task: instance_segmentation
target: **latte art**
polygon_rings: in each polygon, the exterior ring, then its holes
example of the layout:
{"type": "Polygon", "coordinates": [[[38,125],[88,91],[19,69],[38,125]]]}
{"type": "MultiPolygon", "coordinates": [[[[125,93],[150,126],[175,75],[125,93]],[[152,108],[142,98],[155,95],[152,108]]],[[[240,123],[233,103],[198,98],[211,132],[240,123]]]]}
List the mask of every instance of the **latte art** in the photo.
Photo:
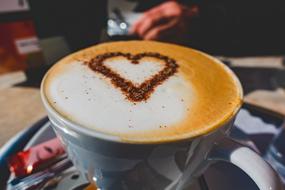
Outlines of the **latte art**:
{"type": "Polygon", "coordinates": [[[149,52],[145,53],[142,53],[134,55],[127,53],[116,52],[108,53],[96,56],[96,58],[91,60],[88,64],[91,69],[102,74],[107,77],[110,78],[115,87],[120,88],[126,95],[128,99],[132,101],[137,102],[148,99],[150,95],[154,90],[155,87],[174,74],[177,70],[178,65],[177,65],[175,60],[163,55],[156,53],[149,52]],[[161,71],[145,81],[138,86],[134,85],[132,81],[124,79],[120,75],[104,65],[104,60],[115,57],[120,57],[120,56],[130,60],[132,64],[140,64],[140,60],[145,57],[149,57],[158,59],[163,61],[165,66],[161,71]]]}
{"type": "Polygon", "coordinates": [[[89,131],[90,135],[95,133],[115,137],[125,141],[139,143],[160,142],[191,138],[208,132],[215,129],[234,115],[242,101],[242,92],[239,82],[231,71],[217,60],[198,51],[175,45],[156,42],[142,41],[129,41],[127,42],[115,42],[97,45],[70,55],[56,63],[47,73],[42,84],[42,90],[47,103],[57,114],[76,125],[89,131]]]}

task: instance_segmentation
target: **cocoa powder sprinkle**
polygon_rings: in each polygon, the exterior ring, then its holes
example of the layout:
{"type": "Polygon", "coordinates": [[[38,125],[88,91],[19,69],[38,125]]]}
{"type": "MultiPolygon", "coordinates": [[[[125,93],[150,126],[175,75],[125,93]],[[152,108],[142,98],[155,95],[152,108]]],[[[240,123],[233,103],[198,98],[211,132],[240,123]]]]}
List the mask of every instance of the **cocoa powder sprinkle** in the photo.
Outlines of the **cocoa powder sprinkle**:
{"type": "Polygon", "coordinates": [[[135,102],[146,101],[150,96],[156,86],[160,85],[164,81],[177,72],[178,65],[175,60],[166,56],[162,55],[158,53],[150,52],[146,52],[133,55],[129,53],[115,52],[110,52],[104,54],[98,55],[94,58],[89,61],[88,64],[93,71],[98,72],[111,79],[112,84],[119,89],[124,93],[128,100],[135,102]],[[148,79],[138,86],[135,86],[131,81],[121,77],[120,75],[104,65],[104,61],[110,58],[119,56],[124,57],[129,60],[130,60],[132,64],[140,64],[139,60],[145,57],[149,57],[158,59],[162,60],[165,64],[163,69],[152,77],[148,79]]]}

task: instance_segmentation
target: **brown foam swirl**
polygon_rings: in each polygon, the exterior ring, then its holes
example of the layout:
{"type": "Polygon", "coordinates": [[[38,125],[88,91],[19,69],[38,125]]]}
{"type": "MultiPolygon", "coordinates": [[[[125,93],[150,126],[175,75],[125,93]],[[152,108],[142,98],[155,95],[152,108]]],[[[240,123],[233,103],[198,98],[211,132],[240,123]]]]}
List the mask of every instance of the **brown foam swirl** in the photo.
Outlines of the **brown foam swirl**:
{"type": "Polygon", "coordinates": [[[144,101],[148,99],[155,88],[157,86],[176,73],[178,66],[175,60],[167,56],[152,52],[146,52],[133,55],[129,53],[115,52],[110,52],[98,55],[88,63],[89,67],[94,71],[102,74],[111,80],[112,84],[123,92],[130,101],[137,102],[144,101]],[[119,56],[124,57],[129,60],[130,60],[132,64],[140,64],[140,59],[147,57],[155,58],[163,61],[164,65],[164,68],[156,74],[151,77],[138,86],[135,86],[131,81],[126,79],[122,77],[111,69],[104,65],[104,61],[110,58],[119,57],[119,56]]]}

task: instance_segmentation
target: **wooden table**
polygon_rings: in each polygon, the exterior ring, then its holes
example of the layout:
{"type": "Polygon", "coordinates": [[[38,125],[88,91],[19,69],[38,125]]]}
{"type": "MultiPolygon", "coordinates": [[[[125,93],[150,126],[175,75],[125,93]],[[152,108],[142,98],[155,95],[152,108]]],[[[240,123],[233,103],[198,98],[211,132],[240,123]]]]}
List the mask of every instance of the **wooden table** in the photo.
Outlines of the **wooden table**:
{"type": "Polygon", "coordinates": [[[0,106],[1,104],[0,113],[0,147],[8,140],[18,132],[23,129],[31,125],[46,115],[46,113],[40,99],[40,94],[38,89],[28,88],[14,87],[12,88],[0,89],[0,106]]]}
{"type": "MultiPolygon", "coordinates": [[[[46,113],[41,102],[40,97],[39,88],[15,87],[10,87],[6,85],[2,85],[2,90],[0,85],[0,147],[6,142],[14,135],[21,130],[31,125],[46,115],[46,113]]],[[[245,101],[255,105],[261,106],[280,113],[285,115],[285,93],[284,89],[280,88],[275,88],[271,89],[265,89],[249,90],[245,97],[245,101]]],[[[235,70],[247,68],[261,68],[266,70],[266,68],[271,69],[279,69],[284,70],[284,65],[282,65],[282,57],[258,57],[236,58],[232,58],[218,57],[229,62],[231,66],[235,70]]]]}

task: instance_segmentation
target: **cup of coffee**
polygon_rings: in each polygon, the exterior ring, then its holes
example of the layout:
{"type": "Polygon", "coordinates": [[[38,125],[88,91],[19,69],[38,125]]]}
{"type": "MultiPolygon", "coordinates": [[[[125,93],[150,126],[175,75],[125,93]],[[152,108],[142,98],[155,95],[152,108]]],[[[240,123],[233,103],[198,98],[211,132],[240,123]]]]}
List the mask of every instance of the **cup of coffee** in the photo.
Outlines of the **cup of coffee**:
{"type": "Polygon", "coordinates": [[[206,170],[209,165],[218,161],[227,161],[237,166],[249,175],[261,190],[281,190],[283,187],[277,174],[264,160],[253,151],[230,139],[228,135],[236,115],[242,104],[243,93],[240,82],[230,69],[214,58],[201,52],[188,48],[170,44],[147,41],[129,41],[127,42],[114,42],[98,45],[79,51],[64,58],[54,65],[46,74],[41,84],[41,96],[54,130],[63,143],[71,160],[78,169],[92,182],[96,183],[97,187],[101,189],[129,190],[178,190],[187,188],[198,177],[206,170]]]}

